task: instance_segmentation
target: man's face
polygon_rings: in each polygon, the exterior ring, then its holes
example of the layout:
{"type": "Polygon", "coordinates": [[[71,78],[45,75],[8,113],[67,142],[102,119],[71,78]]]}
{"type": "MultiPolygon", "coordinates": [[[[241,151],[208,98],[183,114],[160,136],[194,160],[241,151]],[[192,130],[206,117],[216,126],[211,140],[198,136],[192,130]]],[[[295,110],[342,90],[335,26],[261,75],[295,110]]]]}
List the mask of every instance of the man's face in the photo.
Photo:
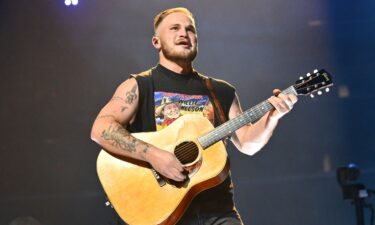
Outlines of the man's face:
{"type": "Polygon", "coordinates": [[[168,105],[164,106],[163,111],[164,116],[169,118],[173,118],[174,119],[179,117],[180,116],[180,112],[179,108],[176,104],[172,103],[170,104],[166,104],[168,105]]]}
{"type": "Polygon", "coordinates": [[[195,25],[193,24],[192,19],[183,13],[176,12],[168,15],[164,19],[160,24],[156,31],[156,35],[159,39],[160,43],[160,47],[163,55],[168,59],[174,61],[178,61],[189,62],[193,61],[196,56],[197,52],[197,37],[195,25]]]}

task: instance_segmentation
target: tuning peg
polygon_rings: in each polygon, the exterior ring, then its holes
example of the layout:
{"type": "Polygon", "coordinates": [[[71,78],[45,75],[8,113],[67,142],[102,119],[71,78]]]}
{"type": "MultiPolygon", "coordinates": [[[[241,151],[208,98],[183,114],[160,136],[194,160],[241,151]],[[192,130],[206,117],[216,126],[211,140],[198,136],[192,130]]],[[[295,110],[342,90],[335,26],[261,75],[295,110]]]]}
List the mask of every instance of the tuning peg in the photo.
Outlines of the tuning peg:
{"type": "Polygon", "coordinates": [[[310,97],[312,98],[316,97],[312,94],[310,94],[310,97]]]}
{"type": "Polygon", "coordinates": [[[318,71],[318,69],[316,69],[312,72],[317,73],[318,71]]]}
{"type": "Polygon", "coordinates": [[[306,75],[307,77],[311,76],[311,73],[307,73],[306,75]]]}
{"type": "Polygon", "coordinates": [[[317,93],[318,95],[322,95],[322,91],[318,91],[317,93]]]}
{"type": "Polygon", "coordinates": [[[331,90],[327,87],[325,90],[327,93],[331,90]]]}
{"type": "Polygon", "coordinates": [[[299,80],[303,80],[303,77],[301,76],[300,75],[299,80]]]}

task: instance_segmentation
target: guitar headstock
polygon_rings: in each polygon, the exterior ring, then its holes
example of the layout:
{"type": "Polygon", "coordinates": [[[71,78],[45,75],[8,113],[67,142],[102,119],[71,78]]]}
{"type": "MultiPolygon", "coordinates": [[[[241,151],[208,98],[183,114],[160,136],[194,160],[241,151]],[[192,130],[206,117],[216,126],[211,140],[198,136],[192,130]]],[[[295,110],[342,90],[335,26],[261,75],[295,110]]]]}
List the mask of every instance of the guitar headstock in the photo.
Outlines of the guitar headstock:
{"type": "Polygon", "coordinates": [[[309,95],[312,97],[314,97],[313,93],[316,92],[320,95],[323,93],[322,90],[323,88],[327,92],[329,92],[329,86],[332,86],[333,84],[331,77],[329,73],[323,69],[320,70],[314,70],[313,74],[309,73],[308,73],[306,77],[300,77],[300,80],[296,81],[295,85],[293,85],[294,88],[298,95],[309,95]]]}

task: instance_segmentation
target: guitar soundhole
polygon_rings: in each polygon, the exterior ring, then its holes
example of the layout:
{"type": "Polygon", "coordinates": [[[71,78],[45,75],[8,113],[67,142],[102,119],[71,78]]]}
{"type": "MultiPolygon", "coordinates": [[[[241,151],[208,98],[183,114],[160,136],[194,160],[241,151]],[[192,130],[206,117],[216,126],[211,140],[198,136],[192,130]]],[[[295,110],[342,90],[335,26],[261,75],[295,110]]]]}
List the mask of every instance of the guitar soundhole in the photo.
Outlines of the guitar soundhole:
{"type": "Polygon", "coordinates": [[[199,151],[198,147],[197,146],[194,142],[183,142],[176,146],[174,153],[178,160],[183,164],[187,164],[193,162],[198,157],[199,151]]]}

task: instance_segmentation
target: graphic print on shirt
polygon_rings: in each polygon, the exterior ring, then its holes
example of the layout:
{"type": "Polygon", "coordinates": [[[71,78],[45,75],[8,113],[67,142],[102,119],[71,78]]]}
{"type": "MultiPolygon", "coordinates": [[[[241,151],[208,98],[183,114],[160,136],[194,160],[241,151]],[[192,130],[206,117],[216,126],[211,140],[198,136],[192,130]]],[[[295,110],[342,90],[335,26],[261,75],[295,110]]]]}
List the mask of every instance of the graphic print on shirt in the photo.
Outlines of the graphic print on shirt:
{"type": "Polygon", "coordinates": [[[209,97],[205,95],[189,95],[176,93],[162,92],[154,92],[155,108],[155,112],[156,126],[157,130],[161,130],[169,125],[178,118],[183,115],[191,113],[194,114],[199,114],[205,117],[214,125],[214,115],[213,106],[209,100],[209,97]]]}

